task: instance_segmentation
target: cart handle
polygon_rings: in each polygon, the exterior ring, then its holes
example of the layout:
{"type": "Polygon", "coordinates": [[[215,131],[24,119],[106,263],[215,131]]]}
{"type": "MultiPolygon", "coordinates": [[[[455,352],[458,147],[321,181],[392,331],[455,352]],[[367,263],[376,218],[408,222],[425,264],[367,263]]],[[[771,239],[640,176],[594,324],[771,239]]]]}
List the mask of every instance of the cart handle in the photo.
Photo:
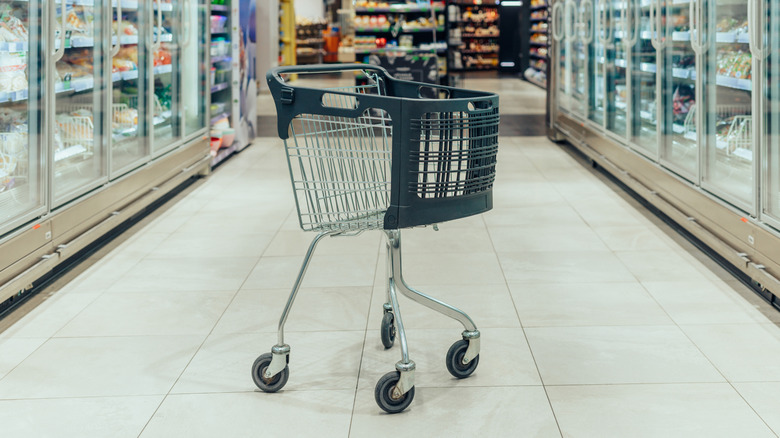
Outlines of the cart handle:
{"type": "Polygon", "coordinates": [[[324,64],[293,66],[281,66],[270,69],[266,76],[269,83],[274,80],[284,84],[281,77],[282,74],[300,74],[325,73],[349,71],[364,70],[373,70],[389,76],[387,70],[378,66],[368,64],[354,63],[348,64],[324,64]]]}

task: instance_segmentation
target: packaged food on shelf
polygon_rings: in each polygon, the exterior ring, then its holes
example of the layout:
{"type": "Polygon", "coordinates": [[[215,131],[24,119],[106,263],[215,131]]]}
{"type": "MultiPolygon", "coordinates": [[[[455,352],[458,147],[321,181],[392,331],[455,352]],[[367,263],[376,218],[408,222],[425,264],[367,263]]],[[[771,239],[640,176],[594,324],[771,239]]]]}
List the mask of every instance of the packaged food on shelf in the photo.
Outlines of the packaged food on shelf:
{"type": "Polygon", "coordinates": [[[27,89],[27,78],[26,74],[27,62],[26,54],[22,52],[4,52],[0,54],[0,92],[12,92],[27,89]]]}
{"type": "Polygon", "coordinates": [[[11,13],[8,11],[0,15],[0,42],[28,42],[29,37],[27,29],[22,21],[11,13]]]}

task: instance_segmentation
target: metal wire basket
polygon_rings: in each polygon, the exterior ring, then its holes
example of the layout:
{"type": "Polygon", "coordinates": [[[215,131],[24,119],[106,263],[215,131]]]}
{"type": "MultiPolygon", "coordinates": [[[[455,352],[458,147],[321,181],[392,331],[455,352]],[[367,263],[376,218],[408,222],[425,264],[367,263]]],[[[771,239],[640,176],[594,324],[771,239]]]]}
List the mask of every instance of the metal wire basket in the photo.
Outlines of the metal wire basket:
{"type": "Polygon", "coordinates": [[[498,98],[495,94],[396,80],[380,67],[360,65],[312,66],[277,69],[268,74],[269,86],[277,104],[279,137],[284,138],[301,227],[305,230],[332,230],[395,229],[441,222],[484,212],[492,207],[492,192],[498,143],[498,98]],[[368,84],[348,87],[318,89],[293,86],[283,81],[281,75],[286,72],[298,74],[349,70],[362,72],[368,84]],[[423,90],[427,96],[431,90],[441,99],[421,98],[423,90]]]}

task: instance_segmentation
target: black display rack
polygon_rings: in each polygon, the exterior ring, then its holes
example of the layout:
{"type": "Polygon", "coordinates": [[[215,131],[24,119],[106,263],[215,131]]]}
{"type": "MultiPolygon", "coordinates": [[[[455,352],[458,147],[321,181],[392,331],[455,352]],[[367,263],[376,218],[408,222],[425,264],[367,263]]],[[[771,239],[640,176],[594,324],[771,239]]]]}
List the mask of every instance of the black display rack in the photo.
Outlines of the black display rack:
{"type": "Polygon", "coordinates": [[[448,50],[448,69],[452,72],[459,72],[489,70],[496,70],[498,66],[499,42],[500,35],[499,24],[499,0],[461,0],[459,1],[449,1],[447,9],[447,21],[449,25],[447,34],[448,50]]]}

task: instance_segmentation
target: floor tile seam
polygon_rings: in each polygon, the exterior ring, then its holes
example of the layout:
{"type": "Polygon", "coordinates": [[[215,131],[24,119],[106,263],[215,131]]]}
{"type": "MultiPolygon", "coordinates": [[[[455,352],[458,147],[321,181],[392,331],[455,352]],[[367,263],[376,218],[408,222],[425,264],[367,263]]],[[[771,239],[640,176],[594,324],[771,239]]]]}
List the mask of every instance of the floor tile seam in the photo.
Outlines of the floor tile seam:
{"type": "Polygon", "coordinates": [[[714,362],[690,336],[684,329],[684,325],[680,325],[668,312],[664,306],[659,302],[649,289],[645,288],[644,283],[643,285],[640,280],[640,285],[651,298],[667,315],[682,334],[695,348],[707,361],[714,370],[727,382],[731,384],[730,380],[718,366],[714,362]]]}
{"type": "Polygon", "coordinates": [[[166,395],[165,393],[148,393],[146,394],[127,394],[105,395],[89,395],[67,396],[32,397],[18,398],[20,397],[10,398],[0,398],[0,404],[12,402],[37,401],[55,400],[83,400],[116,399],[150,398],[153,397],[162,397],[166,395]]]}
{"type": "Polygon", "coordinates": [[[780,436],[769,424],[764,418],[748,400],[744,396],[734,385],[734,383],[743,383],[741,382],[729,382],[728,383],[730,386],[739,397],[761,421],[767,428],[771,432],[776,436],[780,436]]]}
{"type": "MultiPolygon", "coordinates": [[[[80,310],[71,318],[66,322],[50,336],[44,338],[47,339],[43,342],[34,350],[27,355],[2,377],[0,377],[0,383],[15,370],[25,362],[35,353],[39,350],[50,341],[55,338],[57,334],[83,312],[101,296],[106,293],[104,290],[103,292],[95,294],[96,296],[86,305],[80,310]]],[[[13,335],[10,339],[14,339],[13,335]]],[[[45,337],[38,337],[39,339],[45,337]]]]}
{"type": "Polygon", "coordinates": [[[546,387],[554,388],[589,387],[607,387],[611,386],[620,387],[647,386],[675,386],[690,385],[707,386],[716,385],[733,387],[732,383],[742,384],[743,383],[780,383],[780,381],[739,382],[719,381],[700,381],[692,382],[681,381],[677,382],[618,382],[596,383],[567,383],[545,384],[546,387]]]}
{"type": "Polygon", "coordinates": [[[147,420],[137,436],[141,437],[162,406],[171,394],[171,392],[178,383],[194,359],[203,348],[203,347],[213,333],[215,329],[226,313],[228,308],[231,306],[239,292],[250,276],[253,271],[257,266],[261,258],[258,256],[258,261],[254,264],[253,268],[248,271],[239,287],[235,291],[229,302],[224,307],[219,317],[214,322],[208,333],[203,338],[198,346],[192,354],[186,364],[181,369],[178,375],[147,420]]]}
{"type": "Polygon", "coordinates": [[[534,364],[538,378],[547,399],[551,414],[552,414],[556,424],[556,426],[561,437],[563,437],[563,434],[561,426],[554,409],[543,379],[540,369],[532,348],[526,331],[523,325],[519,310],[516,302],[502,263],[495,249],[492,235],[488,231],[491,245],[494,249],[495,255],[498,261],[499,268],[504,278],[504,284],[507,290],[510,299],[514,308],[517,320],[520,324],[520,329],[526,342],[527,347],[534,364]]]}

